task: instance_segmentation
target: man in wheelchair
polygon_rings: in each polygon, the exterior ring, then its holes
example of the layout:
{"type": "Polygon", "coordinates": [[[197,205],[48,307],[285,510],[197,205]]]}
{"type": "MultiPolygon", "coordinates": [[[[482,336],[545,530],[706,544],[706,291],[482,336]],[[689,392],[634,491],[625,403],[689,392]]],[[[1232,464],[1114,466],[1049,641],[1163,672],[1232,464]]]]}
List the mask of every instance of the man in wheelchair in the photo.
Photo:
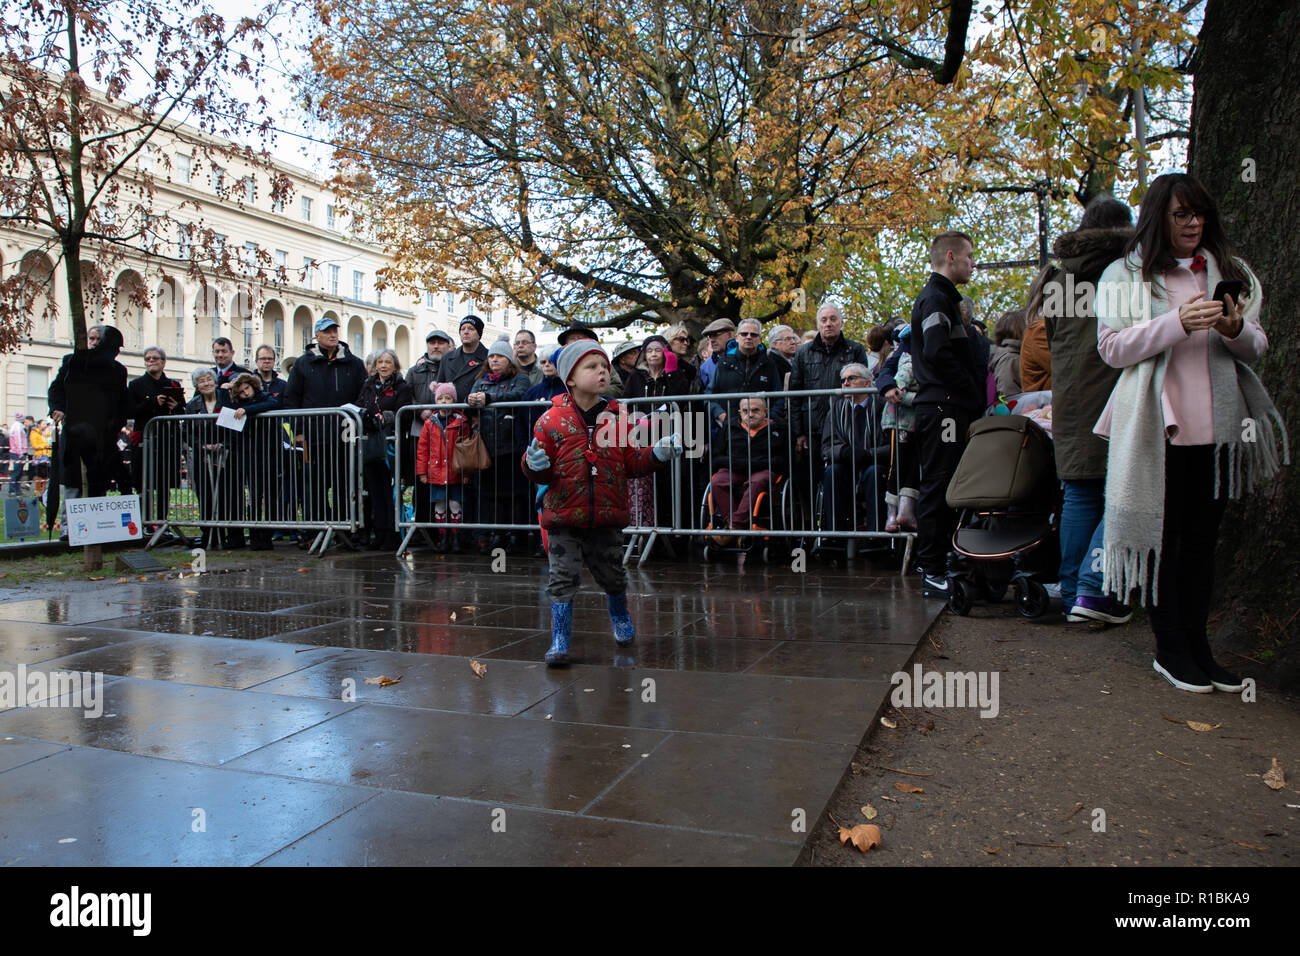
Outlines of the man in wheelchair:
{"type": "Polygon", "coordinates": [[[770,503],[772,488],[786,472],[788,459],[788,435],[783,420],[769,418],[766,402],[759,398],[744,398],[738,402],[738,414],[727,423],[723,448],[714,460],[722,460],[723,466],[711,478],[712,528],[749,529],[756,499],[765,492],[770,503]]]}
{"type": "MultiPolygon", "coordinates": [[[[822,445],[825,468],[820,493],[819,522],[821,527],[838,531],[881,530],[877,520],[883,503],[889,459],[889,443],[881,427],[881,399],[876,393],[861,393],[832,397],[830,408],[823,426],[822,445]]],[[[872,384],[867,367],[857,363],[849,363],[840,372],[840,383],[844,389],[866,389],[872,384]]]]}

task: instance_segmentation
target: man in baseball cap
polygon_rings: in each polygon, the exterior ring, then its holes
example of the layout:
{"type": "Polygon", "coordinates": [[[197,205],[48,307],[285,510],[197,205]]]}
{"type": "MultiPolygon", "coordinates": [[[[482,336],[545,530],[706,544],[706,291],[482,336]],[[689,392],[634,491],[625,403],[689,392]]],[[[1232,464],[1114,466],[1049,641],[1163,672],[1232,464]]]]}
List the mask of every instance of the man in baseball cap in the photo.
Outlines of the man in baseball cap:
{"type": "Polygon", "coordinates": [[[698,375],[703,391],[708,391],[711,380],[717,366],[718,358],[725,353],[729,343],[734,337],[736,330],[734,322],[727,318],[720,318],[706,326],[702,333],[710,339],[711,351],[709,359],[702,363],[698,375]]]}

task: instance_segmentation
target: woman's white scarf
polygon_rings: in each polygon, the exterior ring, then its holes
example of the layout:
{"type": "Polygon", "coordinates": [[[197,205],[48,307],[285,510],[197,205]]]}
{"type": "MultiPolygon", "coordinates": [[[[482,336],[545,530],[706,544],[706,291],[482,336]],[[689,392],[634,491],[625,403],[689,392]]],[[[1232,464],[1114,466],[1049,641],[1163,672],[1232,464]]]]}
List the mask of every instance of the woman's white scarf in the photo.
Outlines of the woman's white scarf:
{"type": "MultiPolygon", "coordinates": [[[[1164,512],[1166,435],[1162,398],[1168,351],[1123,369],[1113,392],[1105,499],[1103,591],[1125,599],[1135,587],[1141,603],[1149,583],[1153,605],[1158,602],[1157,583],[1159,574],[1164,512]]],[[[1219,451],[1228,448],[1228,498],[1238,498],[1277,473],[1280,463],[1291,463],[1284,423],[1255,373],[1233,355],[1218,332],[1209,335],[1209,361],[1215,456],[1215,497],[1221,497],[1219,451]]],[[[1143,283],[1139,251],[1108,265],[1098,285],[1094,306],[1099,323],[1117,331],[1148,322],[1170,310],[1164,282],[1143,283]]],[[[1258,324],[1262,300],[1260,282],[1244,262],[1236,261],[1249,279],[1243,320],[1258,324]]],[[[1212,293],[1222,276],[1213,256],[1205,253],[1207,289],[1212,293]]]]}

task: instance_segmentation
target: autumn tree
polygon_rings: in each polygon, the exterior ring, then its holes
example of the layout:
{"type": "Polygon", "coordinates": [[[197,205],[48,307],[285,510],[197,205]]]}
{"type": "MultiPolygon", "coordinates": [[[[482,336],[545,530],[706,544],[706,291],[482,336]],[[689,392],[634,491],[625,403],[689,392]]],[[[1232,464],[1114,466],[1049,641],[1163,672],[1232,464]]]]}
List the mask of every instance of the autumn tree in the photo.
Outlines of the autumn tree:
{"type": "Polygon", "coordinates": [[[941,130],[926,131],[952,83],[960,85],[969,1],[937,10],[915,0],[892,4],[890,15],[857,12],[847,0],[781,5],[733,0],[612,0],[594,5],[555,0],[482,0],[461,4],[319,0],[320,36],[314,45],[311,102],[333,126],[353,187],[374,200],[374,227],[398,260],[389,280],[421,287],[446,283],[480,299],[502,290],[520,308],[556,322],[612,308],[611,325],[639,320],[703,322],[747,313],[770,317],[806,307],[849,250],[881,229],[933,216],[931,176],[966,118],[953,114],[941,130]]]}
{"type": "MultiPolygon", "coordinates": [[[[165,137],[190,143],[198,166],[239,159],[248,167],[267,170],[273,197],[286,195],[288,180],[275,172],[266,153],[230,141],[253,141],[269,127],[255,112],[265,101],[251,104],[236,95],[240,84],[249,89],[258,83],[264,36],[278,4],[231,24],[204,3],[180,0],[5,0],[0,25],[0,221],[29,230],[64,268],[75,346],[85,348],[87,278],[81,274],[85,255],[102,276],[125,254],[200,274],[234,271],[229,252],[218,246],[211,230],[198,227],[188,238],[186,255],[180,254],[173,214],[181,207],[155,208],[155,182],[171,172],[167,159],[152,163],[152,145],[165,137]]],[[[13,349],[29,331],[34,311],[57,271],[23,269],[20,263],[7,263],[0,287],[0,349],[13,349]]],[[[228,202],[242,186],[232,178],[216,184],[217,199],[228,202]]],[[[132,291],[142,308],[153,305],[143,288],[132,291]]],[[[54,310],[54,296],[44,295],[47,310],[54,310]]]]}

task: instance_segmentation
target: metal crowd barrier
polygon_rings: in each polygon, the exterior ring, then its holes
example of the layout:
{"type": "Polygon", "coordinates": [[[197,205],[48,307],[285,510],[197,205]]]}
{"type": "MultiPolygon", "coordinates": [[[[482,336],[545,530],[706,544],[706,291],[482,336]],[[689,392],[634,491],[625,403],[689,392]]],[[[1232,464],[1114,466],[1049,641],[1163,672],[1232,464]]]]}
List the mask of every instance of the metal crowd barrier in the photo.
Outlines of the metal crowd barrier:
{"type": "Polygon", "coordinates": [[[156,416],[149,422],[143,439],[142,506],[145,526],[158,525],[147,544],[151,548],[170,528],[200,527],[216,545],[242,537],[243,529],[269,533],[276,531],[317,532],[309,552],[322,554],[335,533],[354,533],[361,525],[361,444],[365,440],[359,416],[344,409],[299,409],[273,411],[245,418],[242,432],[218,425],[218,414],[156,416]]]}
{"type": "Polygon", "coordinates": [[[822,552],[853,558],[863,542],[903,546],[902,572],[907,572],[916,532],[884,530],[884,495],[892,451],[886,431],[881,428],[880,407],[868,400],[862,414],[863,448],[855,441],[842,442],[843,427],[832,435],[825,427],[825,417],[838,414],[855,397],[877,395],[875,388],[712,394],[619,400],[648,445],[663,434],[680,433],[687,453],[652,478],[654,513],[648,519],[643,509],[633,509],[633,521],[624,530],[630,537],[624,560],[644,563],[661,536],[706,536],[706,560],[710,551],[748,550],[758,545],[770,559],[784,538],[784,552],[800,544],[822,552]],[[729,485],[731,502],[739,505],[757,475],[759,482],[748,503],[756,508],[741,526],[719,512],[717,500],[729,485]],[[731,427],[746,399],[748,415],[755,400],[761,401],[767,423],[755,439],[731,427]],[[821,455],[825,438],[840,437],[844,455],[830,475],[821,455]],[[764,459],[780,463],[778,469],[753,469],[755,441],[764,459]],[[815,428],[814,407],[822,397],[828,400],[822,428],[815,428]],[[796,438],[796,421],[808,438],[805,452],[796,438]],[[774,441],[774,428],[785,433],[774,441]]]}
{"type": "MultiPolygon", "coordinates": [[[[532,435],[531,427],[520,430],[515,423],[528,410],[538,411],[538,416],[553,404],[549,401],[493,402],[489,407],[498,426],[513,429],[525,444],[498,460],[504,465],[471,474],[466,482],[452,485],[461,489],[462,521],[437,521],[430,498],[434,490],[413,474],[411,483],[406,481],[404,462],[410,462],[413,473],[419,433],[424,426],[424,411],[452,410],[467,416],[476,425],[484,407],[461,403],[414,405],[400,408],[395,419],[395,434],[400,440],[394,441],[395,526],[402,539],[397,554],[404,554],[415,535],[438,531],[539,532],[539,527],[534,503],[537,487],[522,471],[519,461],[532,435]]],[[[481,432],[485,442],[490,443],[492,437],[481,432]]]]}
{"type": "MultiPolygon", "coordinates": [[[[903,572],[910,562],[916,533],[884,531],[884,496],[892,451],[876,404],[869,402],[863,413],[864,447],[853,441],[846,442],[843,459],[829,477],[821,455],[824,434],[814,428],[814,407],[820,398],[828,400],[828,415],[837,413],[855,396],[876,395],[874,388],[619,399],[625,419],[619,430],[629,429],[639,445],[649,445],[664,434],[679,433],[687,452],[671,466],[630,484],[631,521],[623,531],[630,537],[623,560],[644,563],[660,539],[671,536],[704,536],[707,550],[745,550],[756,545],[770,557],[783,543],[786,549],[802,544],[851,559],[864,543],[903,546],[903,572]],[[783,434],[774,447],[774,428],[766,427],[757,438],[767,459],[784,461],[777,474],[765,476],[753,468],[753,439],[728,430],[743,400],[761,400],[783,434]],[[731,501],[738,506],[757,474],[763,494],[745,527],[721,527],[715,503],[725,483],[724,468],[730,473],[731,501]],[[797,446],[792,422],[800,418],[810,438],[807,453],[797,446]]],[[[444,408],[472,414],[481,410],[464,404],[407,406],[397,413],[395,460],[395,526],[402,538],[398,554],[405,552],[416,535],[438,530],[537,532],[536,487],[517,466],[533,429],[523,429],[503,473],[475,473],[464,485],[462,521],[437,520],[428,501],[430,486],[403,478],[403,463],[414,455],[424,412],[444,408]]],[[[488,407],[515,418],[526,408],[544,412],[551,402],[501,402],[488,407]]]]}

